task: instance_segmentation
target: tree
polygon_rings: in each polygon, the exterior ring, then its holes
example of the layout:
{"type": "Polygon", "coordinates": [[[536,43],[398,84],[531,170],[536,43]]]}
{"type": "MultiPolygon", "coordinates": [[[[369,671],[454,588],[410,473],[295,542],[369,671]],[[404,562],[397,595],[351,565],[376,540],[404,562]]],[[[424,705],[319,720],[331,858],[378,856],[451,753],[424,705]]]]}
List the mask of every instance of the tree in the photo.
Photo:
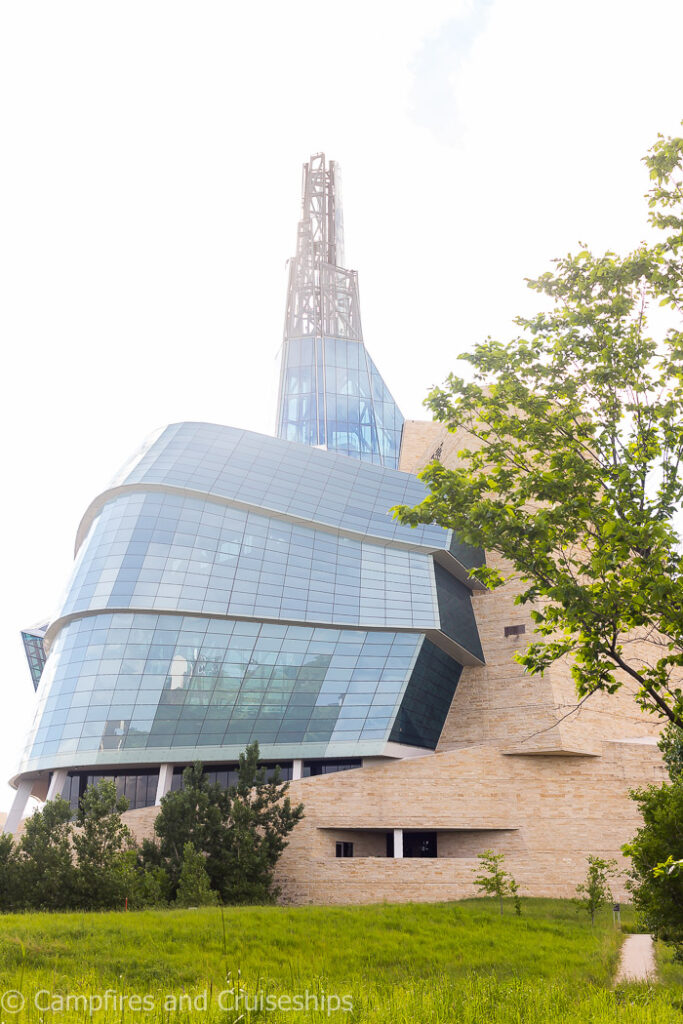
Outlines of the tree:
{"type": "Polygon", "coordinates": [[[143,839],[142,844],[136,849],[135,866],[135,876],[129,906],[136,908],[142,908],[166,906],[172,899],[172,886],[167,870],[163,865],[158,844],[148,839],[143,839]]]}
{"type": "Polygon", "coordinates": [[[438,421],[467,435],[473,447],[459,453],[462,464],[449,471],[435,461],[421,473],[431,493],[415,508],[400,506],[393,511],[404,524],[435,523],[454,530],[460,540],[499,554],[513,566],[512,573],[485,567],[473,573],[493,589],[515,575],[522,583],[519,603],[534,602],[535,639],[517,658],[531,673],[541,673],[558,658],[570,655],[580,696],[601,690],[612,693],[628,679],[637,684],[637,700],[643,708],[683,727],[683,695],[677,677],[683,664],[683,588],[682,555],[673,517],[683,498],[683,336],[680,319],[683,303],[683,138],[660,138],[645,159],[651,177],[650,222],[658,238],[622,258],[611,252],[595,257],[588,249],[555,261],[555,269],[527,283],[550,301],[550,310],[516,320],[522,334],[506,345],[489,338],[464,357],[474,369],[470,383],[452,374],[426,401],[438,421]],[[655,338],[649,332],[647,310],[660,304],[666,322],[655,338]]]}
{"type": "Polygon", "coordinates": [[[512,897],[516,915],[521,916],[522,909],[520,889],[519,885],[515,879],[510,875],[508,881],[510,894],[512,897]]]}
{"type": "Polygon", "coordinates": [[[179,881],[176,902],[182,906],[194,906],[215,905],[218,901],[217,895],[211,887],[210,880],[206,869],[205,858],[202,854],[196,851],[192,843],[187,842],[184,847],[182,866],[179,881]]]}
{"type": "Polygon", "coordinates": [[[0,910],[5,911],[11,909],[15,902],[17,881],[16,874],[16,852],[12,835],[3,833],[0,837],[0,910]]]}
{"type": "Polygon", "coordinates": [[[73,837],[73,845],[76,857],[75,900],[83,909],[105,909],[123,907],[134,886],[135,858],[132,835],[120,816],[130,806],[127,797],[117,797],[115,782],[104,778],[94,786],[88,786],[80,801],[73,837]]]}
{"type": "Polygon", "coordinates": [[[275,867],[287,843],[286,838],[303,816],[303,804],[293,807],[287,795],[288,783],[282,783],[279,767],[268,775],[266,768],[258,765],[259,746],[253,742],[239,758],[237,785],[231,789],[230,842],[226,850],[226,875],[219,890],[225,901],[246,904],[272,901],[277,894],[273,879],[275,867]]]}
{"type": "Polygon", "coordinates": [[[71,805],[60,797],[45,804],[43,808],[26,819],[23,833],[16,849],[16,870],[14,874],[16,888],[15,905],[26,909],[57,910],[69,908],[73,904],[76,871],[73,861],[71,805]]]}
{"type": "Polygon", "coordinates": [[[664,941],[673,943],[677,960],[683,961],[683,874],[675,862],[683,860],[683,833],[681,829],[683,818],[683,780],[679,778],[671,784],[637,790],[631,794],[638,804],[644,822],[633,840],[622,848],[624,853],[631,858],[631,871],[627,886],[633,897],[633,903],[648,930],[664,941]]]}
{"type": "Polygon", "coordinates": [[[658,745],[671,780],[675,781],[683,776],[683,729],[673,723],[669,723],[659,736],[658,745]]]}
{"type": "Polygon", "coordinates": [[[613,898],[609,883],[609,878],[616,874],[617,866],[616,861],[612,859],[607,861],[596,856],[591,855],[587,856],[588,868],[585,882],[580,884],[576,888],[579,902],[590,915],[591,919],[591,925],[594,925],[596,912],[604,906],[611,902],[613,898]]]}
{"type": "Polygon", "coordinates": [[[631,857],[631,872],[627,886],[632,893],[634,903],[647,927],[663,940],[673,944],[677,961],[683,961],[683,838],[679,824],[683,818],[683,731],[671,722],[661,733],[658,743],[672,783],[632,791],[631,796],[638,804],[644,823],[633,840],[622,848],[624,853],[631,857]]]}
{"type": "Polygon", "coordinates": [[[504,853],[497,854],[489,849],[477,855],[480,863],[478,869],[484,873],[474,878],[474,885],[487,894],[499,899],[500,914],[503,915],[503,899],[507,896],[513,896],[516,914],[521,914],[521,903],[518,884],[510,873],[503,869],[504,853]]]}
{"type": "Polygon", "coordinates": [[[199,762],[184,771],[182,789],[168,794],[163,798],[154,829],[159,840],[158,852],[148,846],[143,849],[143,857],[150,863],[156,862],[167,869],[173,895],[178,892],[186,844],[191,843],[194,850],[205,858],[205,867],[211,886],[225,903],[257,903],[271,901],[276,894],[273,877],[276,864],[287,843],[287,837],[303,815],[303,805],[293,806],[287,794],[288,784],[281,781],[278,769],[269,778],[265,768],[258,766],[259,746],[253,742],[239,758],[237,785],[224,790],[219,786],[210,784],[199,762]]]}
{"type": "Polygon", "coordinates": [[[140,858],[139,851],[131,851],[129,867],[130,877],[130,883],[127,890],[127,905],[129,909],[142,909],[164,907],[168,905],[171,899],[171,888],[169,879],[165,868],[143,863],[140,858]]]}
{"type": "Polygon", "coordinates": [[[215,889],[225,872],[225,834],[230,813],[230,794],[218,785],[210,783],[199,761],[183,771],[183,788],[169,793],[162,799],[160,810],[154,826],[159,842],[157,851],[149,844],[143,844],[143,858],[149,863],[155,862],[166,870],[170,882],[171,894],[175,898],[182,870],[185,847],[189,842],[196,851],[201,851],[206,857],[206,868],[212,885],[215,889]]]}

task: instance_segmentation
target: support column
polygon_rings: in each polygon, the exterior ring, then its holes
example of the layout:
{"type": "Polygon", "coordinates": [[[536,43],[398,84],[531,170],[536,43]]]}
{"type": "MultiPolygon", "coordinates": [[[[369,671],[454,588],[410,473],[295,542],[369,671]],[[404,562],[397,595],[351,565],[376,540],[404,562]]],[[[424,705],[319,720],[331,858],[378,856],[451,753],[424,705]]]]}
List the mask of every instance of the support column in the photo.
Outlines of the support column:
{"type": "Polygon", "coordinates": [[[155,800],[155,806],[159,806],[162,799],[171,789],[173,774],[173,765],[169,764],[161,764],[159,768],[159,777],[155,800]]]}
{"type": "Polygon", "coordinates": [[[303,775],[303,759],[293,759],[292,764],[292,780],[302,779],[303,775]]]}
{"type": "Polygon", "coordinates": [[[53,771],[46,799],[48,801],[52,801],[61,796],[65,787],[67,776],[67,769],[61,768],[53,771]]]}
{"type": "Polygon", "coordinates": [[[14,834],[24,815],[33,786],[33,780],[22,780],[18,786],[16,794],[3,829],[3,833],[7,833],[14,834]]]}
{"type": "Polygon", "coordinates": [[[394,859],[403,859],[403,829],[399,828],[393,830],[394,840],[394,859]]]}

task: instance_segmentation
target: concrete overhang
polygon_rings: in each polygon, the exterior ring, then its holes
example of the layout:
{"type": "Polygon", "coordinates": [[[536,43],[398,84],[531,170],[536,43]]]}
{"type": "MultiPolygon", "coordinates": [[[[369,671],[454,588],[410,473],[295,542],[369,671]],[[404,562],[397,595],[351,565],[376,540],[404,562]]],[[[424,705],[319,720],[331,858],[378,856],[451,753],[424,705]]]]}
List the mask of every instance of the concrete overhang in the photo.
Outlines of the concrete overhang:
{"type": "Polygon", "coordinates": [[[520,829],[522,825],[502,824],[490,824],[448,825],[431,823],[405,824],[394,822],[383,825],[378,824],[368,825],[336,824],[325,824],[316,826],[317,830],[332,831],[340,831],[378,833],[382,833],[396,829],[401,829],[405,832],[416,832],[429,831],[455,833],[486,832],[495,832],[516,831],[520,829]]]}

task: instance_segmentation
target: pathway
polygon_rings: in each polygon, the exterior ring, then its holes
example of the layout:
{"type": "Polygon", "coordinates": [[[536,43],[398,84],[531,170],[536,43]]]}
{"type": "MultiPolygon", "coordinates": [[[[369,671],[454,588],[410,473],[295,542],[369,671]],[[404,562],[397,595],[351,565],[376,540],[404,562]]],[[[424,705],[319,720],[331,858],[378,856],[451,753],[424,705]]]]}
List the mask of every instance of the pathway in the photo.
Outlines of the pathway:
{"type": "Polygon", "coordinates": [[[631,934],[626,937],[621,949],[621,957],[615,983],[638,981],[643,981],[649,978],[654,979],[656,972],[653,938],[648,934],[631,934]]]}

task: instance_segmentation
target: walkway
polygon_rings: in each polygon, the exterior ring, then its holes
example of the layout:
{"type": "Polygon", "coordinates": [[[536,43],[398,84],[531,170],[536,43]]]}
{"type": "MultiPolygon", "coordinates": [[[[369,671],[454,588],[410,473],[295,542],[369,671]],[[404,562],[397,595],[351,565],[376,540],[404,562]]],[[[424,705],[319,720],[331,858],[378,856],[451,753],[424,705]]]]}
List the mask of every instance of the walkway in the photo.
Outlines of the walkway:
{"type": "Polygon", "coordinates": [[[624,982],[644,981],[650,978],[654,979],[656,972],[653,938],[648,934],[629,934],[622,945],[620,962],[615,982],[617,984],[624,982]]]}

